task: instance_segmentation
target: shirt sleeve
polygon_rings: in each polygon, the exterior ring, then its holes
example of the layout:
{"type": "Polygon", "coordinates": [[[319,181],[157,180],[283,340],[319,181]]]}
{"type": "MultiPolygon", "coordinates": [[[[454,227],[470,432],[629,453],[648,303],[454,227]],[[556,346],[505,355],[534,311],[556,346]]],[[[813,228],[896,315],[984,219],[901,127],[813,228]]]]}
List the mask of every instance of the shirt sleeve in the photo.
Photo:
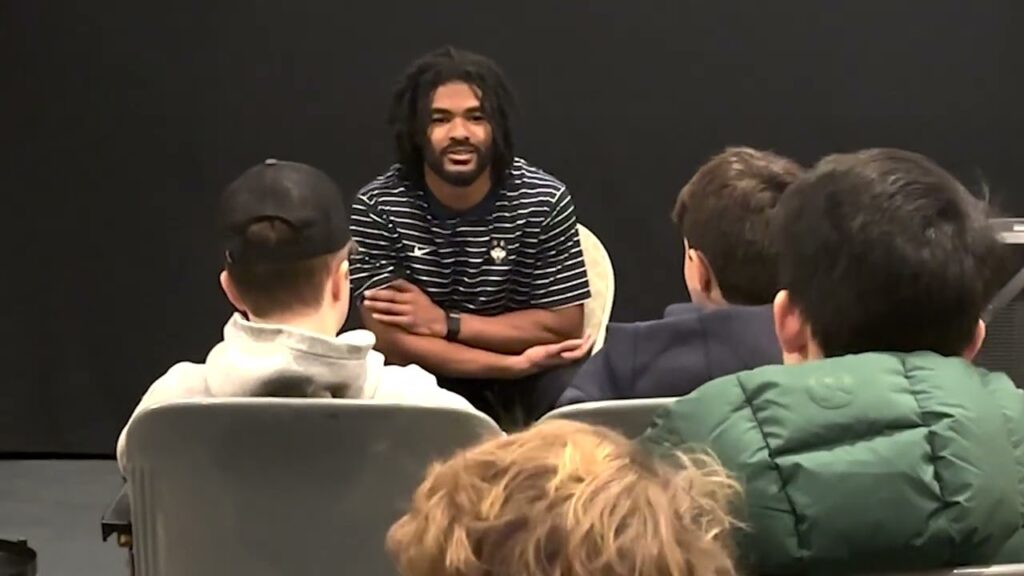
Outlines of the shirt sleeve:
{"type": "Polygon", "coordinates": [[[539,259],[532,278],[531,306],[536,308],[555,309],[583,303],[590,298],[589,284],[578,233],[573,201],[569,192],[564,187],[555,199],[554,206],[551,214],[542,227],[538,248],[539,259]]]}
{"type": "Polygon", "coordinates": [[[350,260],[351,285],[353,294],[358,295],[369,289],[377,288],[386,285],[401,276],[398,256],[401,243],[397,230],[387,217],[377,207],[372,205],[362,193],[355,197],[352,209],[351,230],[356,249],[350,260]]]}

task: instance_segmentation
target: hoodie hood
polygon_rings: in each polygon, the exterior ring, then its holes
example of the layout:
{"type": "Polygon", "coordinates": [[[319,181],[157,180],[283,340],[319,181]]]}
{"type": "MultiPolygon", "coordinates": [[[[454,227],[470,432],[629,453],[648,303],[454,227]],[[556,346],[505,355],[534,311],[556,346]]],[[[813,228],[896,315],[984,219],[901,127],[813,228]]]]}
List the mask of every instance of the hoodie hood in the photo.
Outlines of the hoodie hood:
{"type": "Polygon", "coordinates": [[[206,359],[206,382],[209,394],[214,397],[251,396],[363,398],[374,397],[373,381],[367,374],[374,368],[368,364],[381,359],[370,356],[376,339],[370,331],[355,330],[330,338],[289,326],[253,323],[236,313],[224,327],[224,340],[213,348],[206,359]]]}

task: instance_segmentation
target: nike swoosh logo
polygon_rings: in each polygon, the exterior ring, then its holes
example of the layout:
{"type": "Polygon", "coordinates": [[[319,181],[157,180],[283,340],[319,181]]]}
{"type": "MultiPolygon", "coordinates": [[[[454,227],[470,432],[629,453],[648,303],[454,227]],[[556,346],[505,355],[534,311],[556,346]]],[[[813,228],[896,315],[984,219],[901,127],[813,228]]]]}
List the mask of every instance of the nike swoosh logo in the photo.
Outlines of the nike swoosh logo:
{"type": "Polygon", "coordinates": [[[435,249],[430,247],[415,245],[413,249],[413,256],[422,256],[435,249]]]}

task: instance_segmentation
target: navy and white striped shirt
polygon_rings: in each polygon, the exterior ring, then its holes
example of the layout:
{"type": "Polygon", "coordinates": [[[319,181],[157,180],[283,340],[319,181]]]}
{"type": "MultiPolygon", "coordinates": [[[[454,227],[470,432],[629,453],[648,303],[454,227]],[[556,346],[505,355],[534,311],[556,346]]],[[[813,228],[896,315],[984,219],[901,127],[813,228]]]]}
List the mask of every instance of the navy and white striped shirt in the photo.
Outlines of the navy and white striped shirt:
{"type": "Polygon", "coordinates": [[[358,248],[351,262],[351,279],[355,294],[385,285],[397,278],[404,278],[422,289],[435,303],[447,310],[493,315],[529,308],[551,309],[580,304],[591,296],[577,230],[572,197],[563,183],[519,158],[513,162],[503,186],[491,189],[482,201],[468,211],[457,214],[441,204],[427,188],[402,179],[397,165],[362,189],[353,203],[351,229],[358,248]]]}

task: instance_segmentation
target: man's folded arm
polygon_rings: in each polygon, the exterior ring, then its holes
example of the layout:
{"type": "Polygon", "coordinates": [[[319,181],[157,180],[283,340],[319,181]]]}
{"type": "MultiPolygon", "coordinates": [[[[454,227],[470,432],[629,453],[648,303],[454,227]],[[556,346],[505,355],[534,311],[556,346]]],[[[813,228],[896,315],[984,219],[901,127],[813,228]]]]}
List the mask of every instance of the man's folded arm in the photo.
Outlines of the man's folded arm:
{"type": "Polygon", "coordinates": [[[578,304],[554,310],[542,309],[528,309],[510,312],[493,316],[483,316],[465,313],[461,315],[460,342],[476,348],[507,354],[518,354],[535,345],[554,343],[582,336],[584,323],[583,304],[578,304]]]}
{"type": "Polygon", "coordinates": [[[441,376],[461,378],[490,378],[505,379],[518,377],[525,370],[518,356],[493,352],[454,342],[450,342],[437,337],[414,335],[400,328],[382,323],[374,319],[371,314],[360,308],[364,326],[377,336],[377,348],[383,353],[390,363],[401,364],[415,363],[435,374],[441,376]]]}

